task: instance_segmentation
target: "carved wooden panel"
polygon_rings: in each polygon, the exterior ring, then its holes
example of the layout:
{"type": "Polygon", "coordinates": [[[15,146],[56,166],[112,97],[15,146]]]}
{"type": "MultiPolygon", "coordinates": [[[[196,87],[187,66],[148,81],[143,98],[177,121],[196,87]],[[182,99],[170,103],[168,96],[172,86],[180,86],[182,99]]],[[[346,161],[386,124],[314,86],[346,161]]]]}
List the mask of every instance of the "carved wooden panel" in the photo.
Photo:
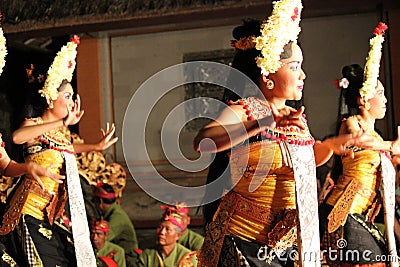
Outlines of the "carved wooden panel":
{"type": "MultiPolygon", "coordinates": [[[[204,118],[198,118],[202,115],[214,117],[220,112],[223,106],[221,101],[220,105],[210,104],[210,101],[205,100],[200,103],[198,101],[194,106],[193,103],[185,105],[185,110],[186,114],[192,116],[194,115],[196,118],[188,122],[184,129],[185,131],[192,132],[196,132],[202,128],[206,124],[211,121],[210,119],[204,118]]],[[[191,83],[185,85],[185,100],[200,97],[204,97],[216,99],[222,101],[225,101],[223,99],[225,88],[217,85],[206,83],[191,83]]],[[[226,49],[224,50],[219,50],[185,54],[183,58],[183,62],[196,61],[211,61],[231,65],[234,54],[234,49],[226,49]]],[[[221,82],[226,82],[227,79],[226,72],[217,68],[209,69],[209,66],[199,63],[193,72],[205,73],[212,73],[218,77],[221,82]]],[[[196,73],[192,73],[195,77],[196,73]]]]}

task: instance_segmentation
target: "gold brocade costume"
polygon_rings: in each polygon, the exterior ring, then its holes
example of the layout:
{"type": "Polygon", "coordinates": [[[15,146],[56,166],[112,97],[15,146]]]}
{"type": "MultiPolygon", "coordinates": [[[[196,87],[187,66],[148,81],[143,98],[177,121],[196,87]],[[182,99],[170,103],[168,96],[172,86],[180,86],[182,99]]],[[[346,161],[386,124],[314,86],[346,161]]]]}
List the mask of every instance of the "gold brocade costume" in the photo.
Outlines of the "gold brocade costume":
{"type": "MultiPolygon", "coordinates": [[[[45,220],[53,225],[55,219],[60,217],[63,212],[65,203],[67,199],[67,195],[65,187],[65,183],[59,184],[50,178],[46,177],[40,177],[46,189],[44,190],[41,189],[38,183],[33,180],[24,177],[21,182],[17,185],[16,191],[10,201],[9,206],[3,217],[2,224],[0,230],[0,234],[4,235],[13,230],[18,224],[22,214],[27,214],[39,220],[45,220]]],[[[45,167],[49,167],[51,171],[58,174],[63,173],[64,167],[64,158],[60,152],[65,151],[72,153],[73,147],[71,143],[65,136],[61,129],[55,129],[39,137],[33,142],[24,147],[25,161],[36,163],[45,167]]],[[[39,124],[42,123],[40,119],[32,119],[39,124]]]]}
{"type": "MultiPolygon", "coordinates": [[[[48,219],[51,223],[53,218],[52,214],[58,211],[53,211],[46,208],[53,205],[50,204],[54,201],[55,197],[51,196],[52,195],[57,196],[59,191],[63,191],[62,184],[60,188],[59,187],[60,184],[51,179],[47,177],[40,177],[43,183],[47,192],[51,192],[49,197],[46,197],[43,193],[39,193],[39,194],[35,191],[30,191],[24,206],[23,205],[22,214],[28,214],[40,220],[48,219]]],[[[48,168],[54,173],[60,174],[63,166],[63,158],[60,151],[59,151],[49,149],[42,152],[28,156],[26,159],[26,162],[33,162],[48,168]]]]}
{"type": "MultiPolygon", "coordinates": [[[[288,144],[303,145],[311,145],[314,140],[310,134],[308,128],[302,130],[298,128],[289,126],[270,129],[265,133],[252,138],[249,143],[241,145],[233,149],[230,155],[230,166],[233,189],[222,198],[218,209],[214,216],[213,221],[207,225],[205,239],[203,246],[198,254],[199,266],[217,266],[225,236],[237,237],[248,242],[258,244],[260,248],[268,247],[266,262],[272,261],[276,255],[297,244],[297,227],[298,219],[296,197],[296,184],[291,155],[288,148],[288,144]]],[[[269,107],[264,103],[256,98],[251,97],[237,102],[247,110],[249,115],[256,119],[268,116],[270,111],[269,107]]],[[[234,263],[223,263],[227,266],[234,263]]],[[[313,154],[305,156],[313,158],[313,154]]],[[[310,168],[316,168],[313,164],[310,168]]]]}
{"type": "MultiPolygon", "coordinates": [[[[381,168],[381,156],[380,151],[366,150],[354,148],[354,158],[347,156],[342,157],[343,172],[331,194],[325,203],[334,207],[328,217],[328,232],[332,233],[340,227],[345,224],[348,214],[358,214],[366,216],[366,221],[372,221],[379,211],[381,200],[379,195],[377,196],[382,181],[381,168]]],[[[375,131],[370,129],[359,121],[355,115],[348,120],[355,120],[363,130],[379,139],[383,140],[375,131]]]]}
{"type": "Polygon", "coordinates": [[[238,181],[233,190],[234,193],[238,194],[247,199],[253,204],[270,212],[270,224],[250,219],[246,214],[234,213],[233,212],[227,232],[248,241],[256,241],[261,244],[267,244],[267,236],[276,222],[276,218],[281,218],[285,210],[290,209],[295,209],[296,205],[295,194],[295,182],[292,169],[283,163],[282,152],[279,145],[275,142],[268,142],[264,141],[250,144],[249,162],[244,171],[240,169],[241,162],[240,160],[241,156],[248,158],[240,153],[246,153],[243,148],[233,152],[234,160],[231,160],[231,170],[233,182],[238,181]],[[251,193],[249,189],[252,183],[257,183],[254,173],[255,168],[264,177],[260,183],[258,188],[251,193]],[[267,158],[271,160],[263,166],[258,160],[267,158]]]}
{"type": "Polygon", "coordinates": [[[380,165],[381,160],[379,151],[362,150],[355,153],[354,159],[347,157],[343,157],[342,161],[343,167],[343,174],[339,179],[336,186],[332,191],[331,195],[327,199],[326,203],[332,206],[339,205],[338,203],[352,199],[346,206],[347,210],[345,216],[348,213],[364,214],[371,206],[376,199],[376,193],[380,185],[381,178],[380,165]],[[351,183],[356,184],[355,186],[357,189],[354,193],[350,192],[351,183]]]}
{"type": "MultiPolygon", "coordinates": [[[[342,156],[343,171],[331,193],[321,207],[321,215],[324,219],[323,228],[323,238],[322,247],[324,251],[335,251],[344,255],[350,255],[346,252],[356,252],[363,256],[365,251],[370,256],[366,257],[353,258],[349,256],[341,259],[324,255],[324,260],[326,260],[328,265],[333,267],[340,266],[344,262],[354,265],[361,264],[376,264],[384,262],[388,253],[385,239],[373,223],[380,210],[383,203],[381,189],[384,194],[383,181],[384,177],[383,172],[384,168],[383,161],[388,155],[379,151],[367,150],[357,148],[353,148],[354,152],[354,158],[347,156],[342,156]],[[341,246],[340,240],[345,240],[346,246],[341,246]]],[[[347,120],[355,120],[364,131],[382,140],[378,134],[364,125],[354,116],[347,120]]],[[[389,166],[385,167],[392,167],[390,162],[389,166]]],[[[391,180],[391,177],[385,177],[391,180]]]]}

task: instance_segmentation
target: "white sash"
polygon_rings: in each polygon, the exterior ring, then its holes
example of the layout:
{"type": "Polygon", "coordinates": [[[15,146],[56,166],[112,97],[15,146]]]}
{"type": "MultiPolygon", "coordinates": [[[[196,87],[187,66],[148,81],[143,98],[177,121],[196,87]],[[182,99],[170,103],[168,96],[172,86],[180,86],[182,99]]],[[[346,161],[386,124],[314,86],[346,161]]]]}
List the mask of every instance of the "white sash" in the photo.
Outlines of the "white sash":
{"type": "Polygon", "coordinates": [[[90,239],[90,235],[84,201],[75,156],[72,154],[66,152],[62,152],[65,159],[66,167],[68,193],[72,227],[72,232],[77,263],[77,267],[96,267],[96,261],[95,256],[90,239]]]}
{"type": "Polygon", "coordinates": [[[387,242],[387,246],[391,259],[389,259],[391,267],[398,266],[398,262],[397,255],[395,238],[394,234],[395,206],[395,171],[391,161],[389,159],[384,153],[381,153],[382,175],[382,183],[384,214],[385,229],[387,242]]]}
{"type": "Polygon", "coordinates": [[[318,208],[317,189],[316,170],[313,146],[311,145],[293,145],[286,142],[293,166],[294,175],[296,187],[296,200],[300,229],[298,229],[298,241],[299,265],[305,267],[316,267],[320,266],[320,246],[319,229],[318,208]]]}

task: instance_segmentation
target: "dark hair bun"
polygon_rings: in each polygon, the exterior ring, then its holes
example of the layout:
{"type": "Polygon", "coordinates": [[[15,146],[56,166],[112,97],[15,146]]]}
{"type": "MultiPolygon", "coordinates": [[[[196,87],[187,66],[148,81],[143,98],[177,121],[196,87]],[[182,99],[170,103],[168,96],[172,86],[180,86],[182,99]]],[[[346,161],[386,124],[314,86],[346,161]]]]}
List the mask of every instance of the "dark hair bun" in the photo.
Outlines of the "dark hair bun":
{"type": "Polygon", "coordinates": [[[261,21],[253,19],[247,19],[243,20],[243,24],[240,26],[235,27],[232,33],[233,38],[237,40],[238,40],[245,37],[253,36],[259,36],[260,34],[261,21]]]}
{"type": "Polygon", "coordinates": [[[351,109],[358,110],[358,99],[360,96],[359,90],[363,85],[363,69],[360,65],[356,64],[354,64],[343,67],[342,72],[343,77],[347,79],[349,82],[348,88],[345,91],[344,98],[345,96],[345,102],[347,106],[351,109]]]}
{"type": "Polygon", "coordinates": [[[351,64],[353,65],[350,65],[343,67],[342,72],[343,77],[346,78],[349,82],[349,86],[356,89],[360,89],[362,87],[363,79],[363,74],[364,70],[363,69],[360,65],[356,64],[351,64]]]}

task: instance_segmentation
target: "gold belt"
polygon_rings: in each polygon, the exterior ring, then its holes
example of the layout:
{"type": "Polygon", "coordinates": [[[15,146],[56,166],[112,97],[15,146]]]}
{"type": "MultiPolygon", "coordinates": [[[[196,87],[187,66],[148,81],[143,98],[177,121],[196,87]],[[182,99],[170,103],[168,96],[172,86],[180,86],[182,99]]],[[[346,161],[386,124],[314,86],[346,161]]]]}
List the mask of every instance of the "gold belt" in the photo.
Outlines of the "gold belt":
{"type": "Polygon", "coordinates": [[[0,234],[3,235],[7,234],[11,231],[18,225],[21,215],[24,204],[28,196],[29,192],[32,188],[34,183],[33,180],[24,178],[24,179],[17,189],[12,198],[8,208],[4,215],[2,220],[2,224],[0,228],[0,234]]]}
{"type": "MultiPolygon", "coordinates": [[[[272,231],[268,235],[268,246],[273,246],[277,245],[276,239],[282,238],[284,236],[295,227],[296,223],[295,219],[290,221],[289,217],[292,218],[296,217],[296,210],[286,210],[282,218],[278,217],[282,213],[275,213],[270,209],[259,205],[237,193],[231,191],[224,196],[212,222],[206,226],[206,236],[202,247],[198,254],[198,266],[210,267],[217,266],[217,264],[226,233],[227,234],[233,214],[240,214],[265,225],[271,225],[279,219],[285,220],[288,222],[278,222],[272,231]]],[[[288,242],[290,245],[292,242],[288,242]]]]}
{"type": "Polygon", "coordinates": [[[235,213],[243,215],[256,221],[265,224],[271,224],[275,220],[275,216],[270,209],[254,203],[253,201],[246,198],[234,192],[229,192],[224,198],[225,203],[235,203],[235,207],[224,207],[232,211],[231,214],[235,213]]]}
{"type": "Polygon", "coordinates": [[[331,233],[338,229],[339,227],[344,225],[346,221],[356,195],[358,194],[363,197],[370,199],[371,201],[375,198],[376,194],[372,189],[366,187],[359,181],[355,179],[345,178],[346,177],[341,177],[345,184],[349,179],[350,181],[344,190],[344,191],[337,201],[332,210],[328,216],[328,232],[331,233]]]}

